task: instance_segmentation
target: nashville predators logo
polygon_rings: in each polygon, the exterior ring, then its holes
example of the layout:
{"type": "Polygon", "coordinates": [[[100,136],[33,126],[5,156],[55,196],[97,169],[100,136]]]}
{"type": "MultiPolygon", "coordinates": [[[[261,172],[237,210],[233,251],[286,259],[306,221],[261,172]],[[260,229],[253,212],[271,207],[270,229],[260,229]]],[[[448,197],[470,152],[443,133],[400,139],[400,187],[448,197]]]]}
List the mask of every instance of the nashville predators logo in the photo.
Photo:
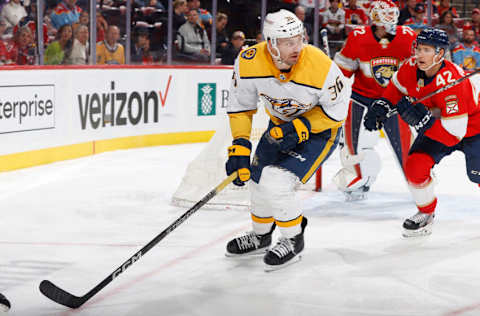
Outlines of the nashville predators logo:
{"type": "Polygon", "coordinates": [[[241,57],[248,60],[253,59],[256,53],[256,48],[252,48],[245,50],[241,55],[241,57]]]}
{"type": "Polygon", "coordinates": [[[393,74],[397,71],[399,63],[398,59],[390,57],[378,57],[370,60],[371,71],[373,75],[373,77],[380,86],[386,87],[393,76],[393,74]]]}
{"type": "Polygon", "coordinates": [[[311,104],[303,104],[300,102],[293,99],[288,98],[282,99],[276,99],[268,96],[262,93],[261,95],[270,105],[271,110],[275,111],[282,116],[287,118],[291,117],[295,117],[303,113],[311,108],[311,104]]]}

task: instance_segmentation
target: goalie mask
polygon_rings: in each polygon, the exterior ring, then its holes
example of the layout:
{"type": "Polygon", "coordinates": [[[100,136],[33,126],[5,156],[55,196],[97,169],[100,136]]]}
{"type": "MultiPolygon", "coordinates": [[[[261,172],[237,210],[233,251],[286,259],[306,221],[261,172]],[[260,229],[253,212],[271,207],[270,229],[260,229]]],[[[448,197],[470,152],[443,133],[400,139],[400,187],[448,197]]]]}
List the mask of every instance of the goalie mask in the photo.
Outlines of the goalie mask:
{"type": "Polygon", "coordinates": [[[289,38],[301,35],[302,37],[302,43],[304,43],[304,28],[303,24],[296,15],[289,11],[283,9],[274,13],[269,13],[264,20],[263,35],[266,41],[270,41],[271,47],[267,45],[268,50],[274,60],[278,62],[283,62],[280,57],[280,53],[277,40],[281,38],[289,38]]]}
{"type": "Polygon", "coordinates": [[[376,0],[371,3],[370,9],[370,17],[373,25],[384,27],[387,33],[394,35],[396,34],[396,28],[398,20],[399,15],[399,11],[397,6],[390,0],[376,0]]]}

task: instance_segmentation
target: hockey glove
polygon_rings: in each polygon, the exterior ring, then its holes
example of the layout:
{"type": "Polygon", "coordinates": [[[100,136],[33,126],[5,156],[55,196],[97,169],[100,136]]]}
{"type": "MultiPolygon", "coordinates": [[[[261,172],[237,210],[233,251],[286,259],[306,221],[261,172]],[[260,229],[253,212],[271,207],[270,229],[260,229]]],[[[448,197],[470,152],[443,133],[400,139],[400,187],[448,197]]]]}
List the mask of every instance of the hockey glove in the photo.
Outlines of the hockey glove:
{"type": "Polygon", "coordinates": [[[245,182],[250,179],[250,155],[252,146],[250,141],[244,138],[239,138],[232,141],[232,146],[228,147],[228,154],[229,158],[226,164],[226,171],[227,175],[229,175],[238,170],[238,177],[232,182],[238,186],[243,186],[245,182]]]}
{"type": "Polygon", "coordinates": [[[397,105],[398,111],[399,114],[406,123],[415,128],[417,132],[422,133],[433,125],[435,119],[432,114],[422,103],[418,103],[413,106],[413,99],[407,96],[404,96],[397,105]]]}
{"type": "Polygon", "coordinates": [[[388,117],[388,113],[392,112],[393,110],[392,104],[386,99],[378,99],[373,101],[365,116],[364,120],[364,124],[365,128],[369,131],[379,130],[382,129],[385,121],[388,117]]]}
{"type": "Polygon", "coordinates": [[[283,124],[278,125],[273,127],[268,131],[270,136],[278,143],[279,147],[278,149],[283,152],[287,152],[291,150],[301,143],[306,142],[309,138],[311,130],[311,124],[306,118],[302,117],[298,117],[291,121],[283,124]]]}

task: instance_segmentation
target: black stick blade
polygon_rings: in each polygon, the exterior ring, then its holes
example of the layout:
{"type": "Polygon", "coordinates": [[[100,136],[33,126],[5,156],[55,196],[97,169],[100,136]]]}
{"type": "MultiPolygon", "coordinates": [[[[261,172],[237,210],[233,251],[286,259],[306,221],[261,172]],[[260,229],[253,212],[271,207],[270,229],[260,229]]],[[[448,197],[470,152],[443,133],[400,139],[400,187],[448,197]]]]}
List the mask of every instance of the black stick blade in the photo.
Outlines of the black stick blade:
{"type": "Polygon", "coordinates": [[[51,282],[47,280],[43,280],[39,286],[40,292],[48,298],[57,303],[74,309],[79,307],[86,301],[83,297],[78,297],[69,293],[58,287],[51,282]]]}

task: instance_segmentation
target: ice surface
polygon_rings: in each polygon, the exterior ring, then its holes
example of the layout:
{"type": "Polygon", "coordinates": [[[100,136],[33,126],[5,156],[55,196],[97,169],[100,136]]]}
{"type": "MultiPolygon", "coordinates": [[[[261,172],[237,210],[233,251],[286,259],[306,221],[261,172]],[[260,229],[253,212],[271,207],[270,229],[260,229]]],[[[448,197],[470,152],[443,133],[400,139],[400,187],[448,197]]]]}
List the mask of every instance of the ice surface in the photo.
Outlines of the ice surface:
{"type": "Polygon", "coordinates": [[[265,274],[261,258],[238,260],[225,258],[224,251],[227,240],[250,228],[248,214],[240,211],[198,211],[119,277],[78,310],[70,310],[47,299],[38,290],[39,281],[47,279],[77,296],[84,294],[186,211],[169,204],[170,198],[180,181],[189,160],[199,152],[204,144],[167,146],[106,153],[90,157],[0,174],[1,232],[0,289],[12,302],[11,315],[33,316],[48,315],[143,315],[240,315],[324,315],[329,316],[422,315],[463,316],[480,314],[480,188],[469,181],[465,173],[464,156],[458,153],[448,157],[435,169],[438,179],[437,193],[439,202],[432,236],[412,240],[400,237],[403,219],[415,213],[416,209],[390,151],[382,140],[378,147],[384,162],[382,171],[367,201],[347,203],[329,180],[339,167],[338,152],[323,167],[325,188],[323,193],[302,192],[305,214],[310,220],[305,233],[306,245],[302,261],[279,271],[265,274]]]}

